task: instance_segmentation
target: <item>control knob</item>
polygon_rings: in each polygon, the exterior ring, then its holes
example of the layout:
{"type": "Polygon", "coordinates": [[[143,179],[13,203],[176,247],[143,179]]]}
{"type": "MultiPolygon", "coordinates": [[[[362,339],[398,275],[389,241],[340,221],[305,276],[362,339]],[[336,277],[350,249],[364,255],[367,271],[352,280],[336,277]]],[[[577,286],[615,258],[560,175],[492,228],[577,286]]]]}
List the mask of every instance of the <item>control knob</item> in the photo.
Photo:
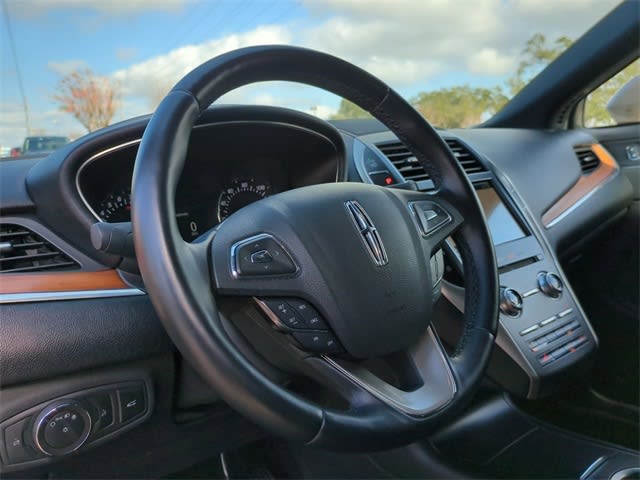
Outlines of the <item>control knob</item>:
{"type": "Polygon", "coordinates": [[[54,456],[66,455],[80,448],[86,441],[91,431],[92,421],[87,409],[78,401],[70,399],[56,402],[46,407],[36,418],[33,429],[34,443],[38,450],[47,455],[54,456]]]}
{"type": "Polygon", "coordinates": [[[521,312],[523,308],[523,299],[519,292],[518,292],[512,288],[502,288],[500,296],[500,309],[504,314],[512,316],[518,316],[521,312]]]}
{"type": "Polygon", "coordinates": [[[558,298],[562,294],[563,288],[563,283],[561,279],[557,274],[549,272],[542,272],[538,274],[537,280],[539,289],[546,295],[554,298],[558,298]]]}

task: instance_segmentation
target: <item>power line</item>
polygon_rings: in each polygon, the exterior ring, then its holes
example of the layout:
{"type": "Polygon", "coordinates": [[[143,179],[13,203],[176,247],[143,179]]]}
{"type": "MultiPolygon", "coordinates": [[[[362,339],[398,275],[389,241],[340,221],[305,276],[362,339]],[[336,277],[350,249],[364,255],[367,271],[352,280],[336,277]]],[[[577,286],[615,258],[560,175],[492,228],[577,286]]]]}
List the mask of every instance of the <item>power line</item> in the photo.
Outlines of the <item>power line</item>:
{"type": "Polygon", "coordinates": [[[177,28],[172,36],[171,41],[167,43],[169,46],[167,52],[171,51],[178,46],[179,43],[184,42],[191,34],[192,36],[194,30],[215,11],[222,2],[223,1],[211,1],[211,2],[206,11],[199,15],[197,9],[194,9],[192,17],[196,17],[194,22],[189,22],[188,24],[186,19],[181,28],[177,28]],[[192,25],[189,28],[189,23],[192,25]]]}
{"type": "Polygon", "coordinates": [[[17,53],[10,21],[9,12],[7,5],[6,0],[2,0],[3,11],[9,40],[9,43],[13,58],[15,67],[18,85],[22,99],[25,119],[25,123],[27,132],[27,136],[31,136],[31,130],[28,106],[27,102],[20,68],[19,66],[17,53]]]}
{"type": "Polygon", "coordinates": [[[295,2],[295,6],[291,8],[287,6],[278,14],[267,22],[267,24],[277,24],[284,16],[288,14],[291,15],[298,10],[302,6],[300,1],[299,0],[295,2]]]}

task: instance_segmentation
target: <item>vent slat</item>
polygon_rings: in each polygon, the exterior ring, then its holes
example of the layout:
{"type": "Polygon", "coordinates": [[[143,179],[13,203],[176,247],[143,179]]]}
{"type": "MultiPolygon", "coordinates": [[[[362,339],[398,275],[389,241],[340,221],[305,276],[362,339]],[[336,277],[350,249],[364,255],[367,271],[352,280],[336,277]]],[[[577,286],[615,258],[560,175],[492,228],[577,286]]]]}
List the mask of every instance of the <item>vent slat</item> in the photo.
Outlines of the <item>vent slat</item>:
{"type": "MultiPolygon", "coordinates": [[[[376,145],[379,150],[385,155],[398,170],[405,180],[421,181],[429,179],[429,175],[411,152],[400,142],[394,142],[390,143],[384,143],[376,145]]],[[[455,157],[461,165],[467,174],[483,172],[487,170],[470,151],[456,139],[444,139],[455,157]]]]}
{"type": "Polygon", "coordinates": [[[583,175],[587,175],[594,171],[598,167],[600,163],[599,159],[595,154],[590,146],[575,146],[574,150],[580,164],[580,166],[583,175]]]}
{"type": "Polygon", "coordinates": [[[53,245],[34,232],[20,225],[0,223],[0,237],[3,247],[0,251],[0,273],[34,272],[48,270],[65,270],[79,267],[77,263],[53,245]]]}
{"type": "Polygon", "coordinates": [[[62,269],[66,267],[77,267],[77,263],[71,261],[52,264],[38,265],[27,267],[22,267],[7,269],[3,269],[1,273],[17,273],[32,272],[49,270],[56,269],[62,269]]]}

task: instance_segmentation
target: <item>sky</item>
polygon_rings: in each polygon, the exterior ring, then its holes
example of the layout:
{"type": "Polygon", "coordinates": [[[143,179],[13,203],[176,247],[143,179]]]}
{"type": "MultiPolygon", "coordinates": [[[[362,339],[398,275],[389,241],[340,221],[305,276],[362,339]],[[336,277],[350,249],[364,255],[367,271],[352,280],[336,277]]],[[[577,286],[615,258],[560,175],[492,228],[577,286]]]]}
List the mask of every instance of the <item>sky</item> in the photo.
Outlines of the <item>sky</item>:
{"type": "MultiPolygon", "coordinates": [[[[514,71],[526,40],[538,32],[553,40],[562,34],[576,39],[616,5],[619,0],[0,0],[4,7],[0,13],[0,147],[20,146],[26,134],[24,104],[18,82],[21,73],[32,129],[42,134],[79,136],[87,131],[69,114],[61,111],[52,98],[61,76],[85,67],[116,82],[122,92],[121,106],[113,121],[152,112],[158,100],[183,76],[204,61],[235,48],[263,44],[291,44],[325,51],[343,58],[375,74],[408,98],[419,92],[455,85],[488,86],[502,84],[514,71]],[[15,60],[10,47],[9,27],[13,37],[17,56],[15,60]]],[[[276,105],[294,108],[326,118],[338,109],[340,98],[317,89],[296,84],[272,82],[247,86],[227,94],[218,102],[276,105]]]]}

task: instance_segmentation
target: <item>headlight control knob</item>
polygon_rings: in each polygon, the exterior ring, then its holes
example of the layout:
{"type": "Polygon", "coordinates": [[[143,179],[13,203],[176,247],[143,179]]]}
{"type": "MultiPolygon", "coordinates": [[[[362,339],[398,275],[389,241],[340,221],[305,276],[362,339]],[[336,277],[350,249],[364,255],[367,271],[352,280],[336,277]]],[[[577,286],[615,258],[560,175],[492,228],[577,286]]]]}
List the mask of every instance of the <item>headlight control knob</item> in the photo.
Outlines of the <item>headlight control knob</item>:
{"type": "Polygon", "coordinates": [[[36,418],[33,432],[35,445],[44,454],[54,456],[66,455],[80,448],[86,441],[91,431],[92,420],[87,410],[80,402],[73,400],[62,400],[46,407],[36,418]]]}
{"type": "Polygon", "coordinates": [[[500,298],[500,309],[504,314],[512,316],[518,316],[521,312],[523,308],[523,299],[519,292],[511,288],[502,288],[500,298]]]}
{"type": "Polygon", "coordinates": [[[553,298],[558,298],[562,294],[563,288],[563,283],[561,279],[557,274],[548,272],[540,272],[537,278],[538,286],[544,294],[553,298]]]}

